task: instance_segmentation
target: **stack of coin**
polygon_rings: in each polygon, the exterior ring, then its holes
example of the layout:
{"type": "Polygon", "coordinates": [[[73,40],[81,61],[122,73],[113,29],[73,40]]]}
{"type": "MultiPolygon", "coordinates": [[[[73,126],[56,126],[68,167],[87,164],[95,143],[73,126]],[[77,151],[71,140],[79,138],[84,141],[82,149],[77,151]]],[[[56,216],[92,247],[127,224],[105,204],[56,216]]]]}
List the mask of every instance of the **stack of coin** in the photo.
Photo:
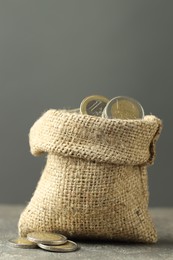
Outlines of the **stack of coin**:
{"type": "Polygon", "coordinates": [[[32,232],[27,235],[27,238],[21,237],[14,239],[9,240],[9,244],[13,247],[29,249],[38,248],[38,247],[44,250],[55,252],[71,252],[76,250],[79,248],[77,244],[74,242],[69,240],[68,241],[66,237],[62,235],[57,233],[45,232],[32,232]]]}
{"type": "Polygon", "coordinates": [[[81,114],[86,114],[96,116],[100,116],[104,118],[111,119],[142,119],[144,116],[144,111],[142,107],[139,102],[138,102],[134,99],[129,97],[119,96],[109,100],[105,97],[96,95],[97,96],[90,96],[86,98],[81,102],[80,109],[81,114]]]}

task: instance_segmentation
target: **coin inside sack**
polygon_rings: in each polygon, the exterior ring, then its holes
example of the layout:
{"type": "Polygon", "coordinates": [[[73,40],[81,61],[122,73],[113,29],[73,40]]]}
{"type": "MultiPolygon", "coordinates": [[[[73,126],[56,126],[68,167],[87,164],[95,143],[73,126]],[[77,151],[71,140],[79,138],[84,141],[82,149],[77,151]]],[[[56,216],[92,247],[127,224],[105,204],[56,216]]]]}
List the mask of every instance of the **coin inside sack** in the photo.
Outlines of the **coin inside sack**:
{"type": "Polygon", "coordinates": [[[103,111],[102,116],[103,118],[118,119],[142,119],[144,116],[144,111],[140,103],[134,99],[127,97],[120,96],[114,98],[109,101],[103,111]]]}
{"type": "Polygon", "coordinates": [[[80,113],[80,108],[76,108],[72,109],[68,109],[68,112],[71,113],[80,113]]]}
{"type": "Polygon", "coordinates": [[[81,114],[86,114],[96,116],[101,116],[104,109],[109,100],[109,99],[103,96],[95,95],[91,96],[89,96],[83,99],[80,106],[80,110],[81,114]]]}
{"type": "Polygon", "coordinates": [[[65,244],[61,245],[46,245],[41,243],[37,245],[39,246],[39,247],[45,250],[55,252],[70,252],[74,251],[78,249],[78,245],[75,242],[68,240],[67,241],[65,244]]]}
{"type": "Polygon", "coordinates": [[[33,232],[28,234],[27,235],[27,239],[32,242],[39,244],[54,245],[61,245],[67,242],[67,238],[61,234],[48,232],[33,232]]]}
{"type": "Polygon", "coordinates": [[[25,237],[17,237],[19,238],[11,239],[8,241],[10,246],[17,248],[33,249],[38,247],[36,243],[30,241],[25,237]]]}

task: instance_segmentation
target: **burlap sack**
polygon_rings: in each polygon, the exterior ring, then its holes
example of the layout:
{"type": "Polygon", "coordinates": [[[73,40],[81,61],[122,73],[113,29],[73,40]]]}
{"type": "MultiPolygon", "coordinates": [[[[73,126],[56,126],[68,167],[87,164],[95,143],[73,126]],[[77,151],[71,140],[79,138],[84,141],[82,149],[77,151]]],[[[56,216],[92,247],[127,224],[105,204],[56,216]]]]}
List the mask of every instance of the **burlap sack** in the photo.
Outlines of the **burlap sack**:
{"type": "Polygon", "coordinates": [[[157,235],[148,211],[148,197],[147,166],[153,163],[155,155],[155,143],[160,133],[161,125],[161,121],[154,116],[146,116],[141,120],[114,120],[74,113],[64,110],[49,110],[38,120],[34,124],[30,132],[30,145],[32,154],[36,156],[46,152],[48,153],[46,165],[33,196],[27,207],[21,215],[18,226],[20,236],[26,236],[28,232],[37,231],[57,231],[70,237],[107,239],[156,243],[157,235]]]}

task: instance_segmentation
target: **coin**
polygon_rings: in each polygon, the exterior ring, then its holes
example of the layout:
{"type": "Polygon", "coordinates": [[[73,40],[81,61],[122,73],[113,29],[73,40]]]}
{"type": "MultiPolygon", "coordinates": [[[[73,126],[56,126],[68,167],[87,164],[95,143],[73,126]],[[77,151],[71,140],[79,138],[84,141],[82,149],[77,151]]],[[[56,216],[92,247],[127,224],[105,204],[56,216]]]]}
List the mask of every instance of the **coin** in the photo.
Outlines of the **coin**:
{"type": "Polygon", "coordinates": [[[39,247],[37,245],[37,244],[30,241],[25,237],[18,237],[20,238],[11,239],[7,242],[9,242],[10,246],[18,248],[31,249],[39,247]]]}
{"type": "Polygon", "coordinates": [[[107,97],[96,95],[92,95],[94,96],[89,96],[83,99],[80,106],[80,110],[81,114],[86,114],[96,116],[101,116],[103,111],[103,110],[108,102],[110,100],[106,98],[107,97]]]}
{"type": "Polygon", "coordinates": [[[106,118],[106,114],[105,113],[106,107],[105,107],[102,113],[102,118],[106,118]]]}
{"type": "Polygon", "coordinates": [[[59,252],[70,252],[74,251],[78,249],[78,245],[75,242],[68,240],[67,241],[65,244],[61,245],[51,245],[53,246],[43,244],[41,243],[38,244],[39,247],[43,249],[48,251],[59,252]]]}
{"type": "Polygon", "coordinates": [[[102,117],[105,118],[109,118],[114,119],[112,118],[123,119],[142,119],[144,116],[144,111],[142,107],[139,102],[134,99],[129,97],[119,96],[110,100],[107,104],[102,114],[102,117]]]}
{"type": "Polygon", "coordinates": [[[61,245],[67,242],[67,238],[66,237],[62,235],[57,233],[45,232],[33,232],[28,234],[27,235],[27,239],[30,241],[34,242],[38,244],[42,243],[48,245],[61,245]]]}
{"type": "Polygon", "coordinates": [[[71,113],[80,113],[80,108],[77,108],[73,109],[68,109],[68,112],[71,113]]]}

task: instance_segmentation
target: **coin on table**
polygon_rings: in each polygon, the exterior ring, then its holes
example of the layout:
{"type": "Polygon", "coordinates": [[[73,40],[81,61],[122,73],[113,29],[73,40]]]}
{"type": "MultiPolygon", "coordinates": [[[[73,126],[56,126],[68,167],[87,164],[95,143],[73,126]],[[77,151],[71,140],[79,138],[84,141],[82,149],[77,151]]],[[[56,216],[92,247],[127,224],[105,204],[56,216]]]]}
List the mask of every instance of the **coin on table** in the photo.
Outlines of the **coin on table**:
{"type": "Polygon", "coordinates": [[[34,242],[38,244],[40,243],[43,244],[41,243],[48,245],[61,245],[67,242],[67,238],[61,234],[48,232],[33,232],[28,234],[27,233],[27,238],[29,241],[34,242]]]}
{"type": "Polygon", "coordinates": [[[25,237],[17,237],[19,238],[11,239],[8,241],[10,246],[18,248],[31,249],[36,248],[38,247],[36,243],[30,241],[25,237]]]}
{"type": "Polygon", "coordinates": [[[47,245],[40,243],[37,245],[41,248],[48,251],[59,252],[71,252],[77,250],[79,248],[77,244],[75,242],[68,240],[67,241],[65,244],[61,245],[47,245]]]}
{"type": "Polygon", "coordinates": [[[86,114],[96,116],[101,116],[104,109],[109,100],[109,99],[103,96],[95,95],[91,96],[89,96],[83,99],[80,106],[80,110],[81,114],[86,114]]]}
{"type": "Polygon", "coordinates": [[[102,117],[114,119],[114,118],[121,119],[142,119],[144,116],[144,111],[142,107],[139,102],[134,99],[129,97],[119,96],[110,100],[107,104],[102,114],[102,117]]]}

